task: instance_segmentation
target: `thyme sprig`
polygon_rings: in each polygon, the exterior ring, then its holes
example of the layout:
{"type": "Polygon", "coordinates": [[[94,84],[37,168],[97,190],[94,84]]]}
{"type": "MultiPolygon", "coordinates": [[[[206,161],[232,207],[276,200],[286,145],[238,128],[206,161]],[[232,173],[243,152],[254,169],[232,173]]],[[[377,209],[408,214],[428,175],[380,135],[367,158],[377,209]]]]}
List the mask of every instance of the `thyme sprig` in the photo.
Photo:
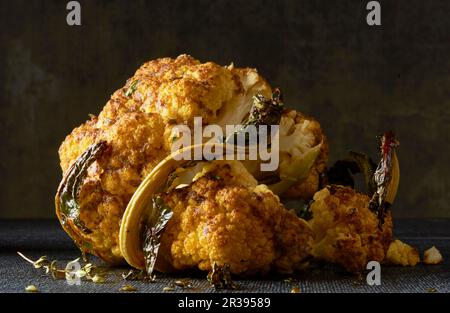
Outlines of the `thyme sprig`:
{"type": "Polygon", "coordinates": [[[103,269],[96,266],[91,263],[87,263],[78,269],[74,270],[77,266],[74,266],[75,264],[80,262],[80,257],[72,261],[68,262],[64,269],[58,268],[56,260],[50,260],[45,256],[41,256],[38,260],[34,261],[26,256],[21,252],[17,252],[19,256],[34,266],[35,269],[44,269],[45,274],[49,274],[55,279],[64,279],[67,281],[73,281],[77,279],[82,279],[96,283],[103,283],[106,278],[106,271],[103,269]]]}

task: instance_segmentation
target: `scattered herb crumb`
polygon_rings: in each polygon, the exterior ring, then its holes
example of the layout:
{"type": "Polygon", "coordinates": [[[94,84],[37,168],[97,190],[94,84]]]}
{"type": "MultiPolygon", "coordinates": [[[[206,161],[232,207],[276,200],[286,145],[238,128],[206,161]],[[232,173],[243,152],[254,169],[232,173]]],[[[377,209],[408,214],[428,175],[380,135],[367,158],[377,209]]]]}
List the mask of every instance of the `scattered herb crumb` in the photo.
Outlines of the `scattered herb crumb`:
{"type": "Polygon", "coordinates": [[[124,280],[131,281],[137,281],[154,282],[156,281],[156,277],[155,275],[149,276],[146,271],[142,270],[138,270],[132,269],[130,271],[126,273],[122,273],[122,277],[124,280]]]}
{"type": "Polygon", "coordinates": [[[138,290],[136,288],[132,286],[127,284],[128,285],[124,285],[121,289],[120,287],[120,291],[130,292],[134,292],[138,290]]]}
{"type": "Polygon", "coordinates": [[[283,282],[289,284],[298,284],[299,281],[298,280],[291,277],[284,279],[283,282]]]}
{"type": "Polygon", "coordinates": [[[176,289],[172,286],[167,286],[163,288],[163,292],[171,292],[175,290],[176,289]]]}
{"type": "Polygon", "coordinates": [[[192,288],[192,285],[188,279],[184,279],[180,280],[176,280],[174,284],[179,287],[182,288],[192,288]]]}
{"type": "Polygon", "coordinates": [[[34,285],[30,285],[26,287],[25,290],[30,293],[35,293],[39,292],[38,288],[34,285]]]}
{"type": "Polygon", "coordinates": [[[92,281],[95,283],[103,283],[105,282],[105,278],[102,276],[98,274],[95,274],[93,278],[92,276],[92,281]]]}
{"type": "Polygon", "coordinates": [[[237,289],[238,287],[231,279],[230,267],[227,263],[222,266],[216,265],[218,264],[214,262],[212,270],[208,273],[207,278],[208,280],[215,289],[237,289]]]}

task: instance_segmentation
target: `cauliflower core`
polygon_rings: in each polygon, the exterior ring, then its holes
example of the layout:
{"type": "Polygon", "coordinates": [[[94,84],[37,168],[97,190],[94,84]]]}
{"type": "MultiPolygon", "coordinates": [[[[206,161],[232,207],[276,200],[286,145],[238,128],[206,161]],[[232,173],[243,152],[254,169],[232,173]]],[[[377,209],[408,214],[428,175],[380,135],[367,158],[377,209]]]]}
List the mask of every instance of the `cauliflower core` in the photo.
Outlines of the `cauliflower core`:
{"type": "Polygon", "coordinates": [[[313,238],[312,232],[306,222],[284,208],[277,197],[264,185],[257,185],[253,178],[238,161],[215,161],[212,166],[203,170],[189,186],[175,189],[163,195],[164,202],[172,208],[173,214],[162,237],[160,252],[171,256],[173,266],[179,270],[197,267],[201,270],[209,271],[214,263],[221,266],[228,264],[232,273],[248,275],[267,272],[272,269],[288,274],[299,268],[309,254],[313,238]],[[244,186],[240,181],[245,182],[244,186]]]}
{"type": "Polygon", "coordinates": [[[331,185],[321,190],[314,195],[314,201],[311,206],[312,218],[309,223],[316,237],[313,247],[312,253],[315,258],[328,262],[340,264],[349,272],[358,272],[363,271],[369,261],[383,261],[392,239],[392,220],[389,212],[380,230],[379,221],[375,213],[369,210],[368,205],[370,200],[368,196],[355,192],[352,188],[331,185]]]}

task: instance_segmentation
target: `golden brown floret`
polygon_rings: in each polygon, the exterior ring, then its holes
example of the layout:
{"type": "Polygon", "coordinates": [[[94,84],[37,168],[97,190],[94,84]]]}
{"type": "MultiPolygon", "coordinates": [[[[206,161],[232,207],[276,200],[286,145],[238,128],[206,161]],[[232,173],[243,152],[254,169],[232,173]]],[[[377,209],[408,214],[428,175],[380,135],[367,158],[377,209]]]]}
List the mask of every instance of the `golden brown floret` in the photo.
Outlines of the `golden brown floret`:
{"type": "Polygon", "coordinates": [[[284,208],[278,197],[263,185],[247,187],[238,184],[227,177],[232,170],[228,162],[222,162],[220,167],[204,174],[187,187],[172,190],[164,195],[164,201],[172,208],[174,213],[163,236],[160,253],[170,254],[174,268],[181,270],[197,267],[201,270],[209,271],[214,263],[221,266],[228,264],[233,274],[249,275],[257,273],[265,273],[273,269],[280,272],[289,273],[297,269],[308,256],[313,238],[312,232],[306,222],[284,208]]]}
{"type": "Polygon", "coordinates": [[[415,266],[419,261],[420,263],[420,258],[419,253],[417,249],[399,240],[394,240],[390,245],[387,252],[385,262],[389,264],[395,265],[410,266],[415,266]]]}
{"type": "Polygon", "coordinates": [[[165,157],[167,153],[163,148],[162,138],[163,132],[163,123],[159,115],[144,113],[128,113],[123,115],[106,131],[99,130],[96,135],[98,140],[106,140],[108,149],[88,169],[86,177],[80,186],[78,197],[78,201],[80,205],[80,221],[91,231],[87,233],[79,229],[75,232],[82,238],[74,238],[83,245],[83,249],[99,256],[111,263],[119,263],[122,258],[118,245],[118,234],[121,217],[130,198],[142,180],[155,165],[165,157]]]}
{"type": "Polygon", "coordinates": [[[153,60],[146,63],[138,69],[133,77],[128,80],[124,88],[116,91],[99,116],[100,125],[106,125],[125,112],[143,111],[161,114],[165,124],[192,122],[194,117],[202,117],[205,123],[211,122],[218,109],[242,89],[239,79],[228,69],[212,62],[202,63],[188,55],[181,55],[175,59],[165,58],[153,60]],[[128,90],[133,91],[127,96],[126,94],[128,90]]]}
{"type": "Polygon", "coordinates": [[[383,261],[392,239],[392,219],[389,212],[386,217],[380,229],[377,215],[369,209],[369,196],[359,193],[348,187],[332,185],[321,190],[314,195],[314,201],[311,205],[312,217],[309,223],[316,237],[313,248],[313,256],[317,259],[342,265],[347,271],[356,273],[364,270],[369,261],[383,261]]]}
{"type": "Polygon", "coordinates": [[[72,130],[71,134],[68,135],[62,143],[59,149],[60,165],[62,169],[63,173],[69,168],[70,164],[74,161],[91,145],[97,142],[98,135],[100,131],[96,128],[97,118],[93,116],[92,118],[80,126],[72,130]]]}

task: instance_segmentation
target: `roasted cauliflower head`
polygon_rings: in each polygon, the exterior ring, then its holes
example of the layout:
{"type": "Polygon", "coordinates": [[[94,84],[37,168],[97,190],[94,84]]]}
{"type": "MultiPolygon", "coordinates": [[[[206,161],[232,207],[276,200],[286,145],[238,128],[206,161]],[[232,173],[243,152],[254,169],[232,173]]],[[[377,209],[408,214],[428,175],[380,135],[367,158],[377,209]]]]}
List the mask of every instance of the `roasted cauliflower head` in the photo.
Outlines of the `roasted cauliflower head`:
{"type": "Polygon", "coordinates": [[[315,239],[312,252],[313,256],[317,259],[332,263],[340,264],[349,272],[357,273],[363,271],[369,261],[377,261],[381,263],[385,258],[387,251],[392,240],[392,220],[390,212],[385,216],[383,224],[379,228],[379,220],[376,214],[369,209],[369,196],[357,192],[351,188],[335,185],[331,185],[324,188],[315,194],[310,209],[312,213],[312,218],[309,223],[315,235],[315,239]]]}
{"type": "MultiPolygon", "coordinates": [[[[237,68],[232,65],[224,67],[211,62],[203,63],[187,55],[181,55],[175,59],[165,58],[150,61],[141,66],[122,88],[115,91],[98,116],[92,115],[88,121],[73,130],[60,145],[59,154],[63,177],[55,199],[57,214],[64,228],[83,251],[94,254],[111,263],[119,263],[122,258],[118,243],[118,231],[123,212],[134,192],[146,176],[163,159],[170,154],[174,143],[173,126],[182,124],[193,127],[195,117],[202,117],[203,125],[214,124],[221,126],[237,125],[245,121],[254,105],[255,96],[270,98],[273,90],[254,68],[237,68]]],[[[280,126],[280,178],[288,178],[288,183],[273,189],[275,194],[293,197],[310,198],[317,189],[319,176],[324,169],[328,150],[325,136],[316,121],[298,112],[283,110],[280,126]],[[301,177],[297,175],[299,169],[308,174],[301,177]]]]}
{"type": "Polygon", "coordinates": [[[165,203],[173,209],[173,215],[162,238],[160,253],[169,254],[174,268],[179,270],[199,267],[200,270],[211,271],[213,264],[230,266],[231,274],[246,274],[265,273],[272,269],[285,273],[290,273],[299,268],[309,254],[313,238],[312,233],[306,222],[284,208],[279,199],[264,185],[259,185],[238,161],[215,161],[212,166],[203,169],[193,182],[187,186],[165,193],[162,197],[165,203]]]}
{"type": "Polygon", "coordinates": [[[206,125],[224,114],[224,107],[245,105],[245,99],[250,98],[257,93],[270,94],[270,87],[255,69],[239,69],[232,66],[223,67],[211,62],[203,63],[187,55],[181,55],[175,59],[163,58],[145,63],[125,85],[114,93],[98,116],[93,116],[86,122],[72,131],[62,143],[59,150],[60,162],[63,173],[63,179],[56,197],[57,214],[64,228],[84,252],[92,253],[111,263],[119,263],[122,259],[117,243],[117,235],[122,215],[131,196],[142,180],[156,164],[169,154],[172,140],[170,131],[173,124],[184,124],[192,125],[194,117],[201,116],[206,125]],[[96,156],[88,155],[102,142],[102,149],[98,149],[96,156]]]}

